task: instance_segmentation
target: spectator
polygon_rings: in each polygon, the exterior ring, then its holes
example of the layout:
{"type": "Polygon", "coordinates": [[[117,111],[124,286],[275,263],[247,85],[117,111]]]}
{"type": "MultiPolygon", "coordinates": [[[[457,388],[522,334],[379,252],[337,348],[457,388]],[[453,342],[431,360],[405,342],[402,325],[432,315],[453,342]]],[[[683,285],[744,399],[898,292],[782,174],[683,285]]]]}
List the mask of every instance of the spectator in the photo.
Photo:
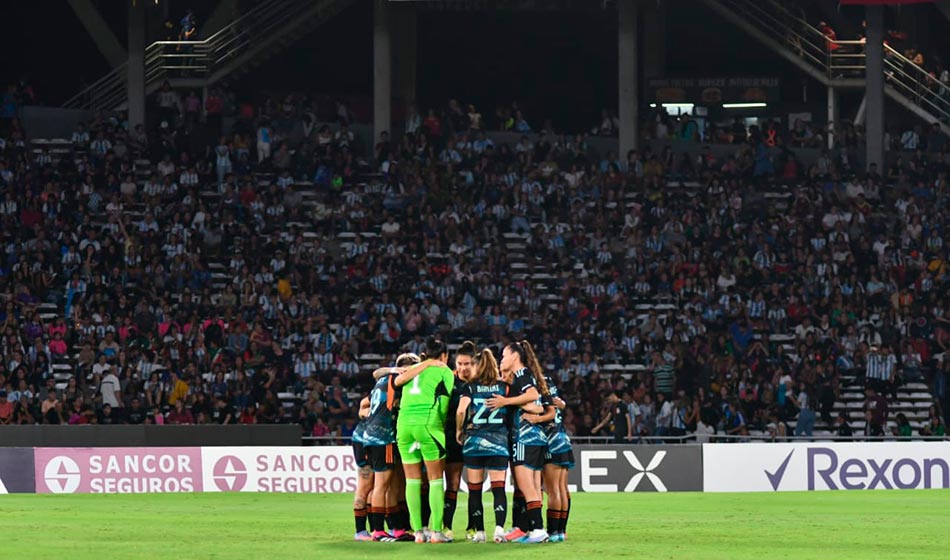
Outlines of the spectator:
{"type": "Polygon", "coordinates": [[[174,408],[168,414],[166,421],[169,424],[194,424],[195,422],[191,412],[184,405],[184,400],[180,399],[174,403],[174,408]]]}
{"type": "Polygon", "coordinates": [[[884,436],[884,427],[888,418],[888,404],[886,400],[878,394],[876,390],[872,387],[868,387],[866,391],[866,399],[864,405],[864,409],[866,413],[868,430],[870,436],[884,436]]]}
{"type": "MultiPolygon", "coordinates": [[[[107,404],[114,408],[121,408],[123,405],[123,400],[120,381],[111,368],[107,368],[100,384],[99,389],[102,399],[103,405],[107,404]]],[[[104,363],[104,356],[101,355],[100,362],[97,366],[104,363]]],[[[100,375],[96,373],[94,368],[93,376],[100,375]]]]}
{"type": "Polygon", "coordinates": [[[912,434],[912,429],[904,413],[898,413],[896,416],[896,426],[892,430],[893,435],[903,438],[909,438],[912,434]]]}
{"type": "Polygon", "coordinates": [[[8,395],[6,391],[0,390],[0,424],[12,424],[14,419],[14,404],[8,401],[8,395]]]}

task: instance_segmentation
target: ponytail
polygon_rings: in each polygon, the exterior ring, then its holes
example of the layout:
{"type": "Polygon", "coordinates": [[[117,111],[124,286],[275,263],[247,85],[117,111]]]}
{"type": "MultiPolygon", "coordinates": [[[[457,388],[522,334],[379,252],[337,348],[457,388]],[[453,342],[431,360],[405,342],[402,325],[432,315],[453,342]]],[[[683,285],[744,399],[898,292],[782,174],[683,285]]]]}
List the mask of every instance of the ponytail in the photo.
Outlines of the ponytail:
{"type": "Polygon", "coordinates": [[[549,396],[550,392],[540,364],[534,351],[530,343],[526,340],[519,343],[524,349],[526,360],[525,366],[530,370],[533,375],[540,392],[544,396],[549,396]]]}
{"type": "Polygon", "coordinates": [[[490,385],[498,381],[498,365],[493,353],[487,347],[475,355],[474,361],[477,363],[476,375],[479,382],[485,385],[490,385]]]}

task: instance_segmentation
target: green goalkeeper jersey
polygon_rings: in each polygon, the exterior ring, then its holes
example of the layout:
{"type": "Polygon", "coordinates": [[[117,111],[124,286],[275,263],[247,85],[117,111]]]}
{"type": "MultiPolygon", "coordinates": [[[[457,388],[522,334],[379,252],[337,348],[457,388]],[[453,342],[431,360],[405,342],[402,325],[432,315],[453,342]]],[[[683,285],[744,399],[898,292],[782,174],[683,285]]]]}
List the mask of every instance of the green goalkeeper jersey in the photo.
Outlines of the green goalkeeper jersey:
{"type": "Polygon", "coordinates": [[[397,425],[415,425],[444,426],[450,395],[453,388],[454,378],[452,370],[442,364],[441,366],[429,366],[402,388],[397,425]]]}

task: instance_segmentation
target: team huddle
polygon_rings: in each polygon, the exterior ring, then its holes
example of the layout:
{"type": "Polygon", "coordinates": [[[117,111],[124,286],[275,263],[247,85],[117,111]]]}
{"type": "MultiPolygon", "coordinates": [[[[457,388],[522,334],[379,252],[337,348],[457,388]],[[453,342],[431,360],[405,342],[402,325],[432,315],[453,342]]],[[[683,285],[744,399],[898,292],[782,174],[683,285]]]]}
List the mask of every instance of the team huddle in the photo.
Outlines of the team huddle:
{"type": "Polygon", "coordinates": [[[565,541],[571,499],[567,487],[567,473],[575,465],[570,440],[561,423],[565,402],[560,399],[553,379],[544,374],[531,345],[526,340],[504,346],[500,364],[490,349],[477,350],[474,343],[465,341],[456,352],[454,373],[448,366],[448,347],[440,340],[428,339],[424,356],[400,354],[394,366],[375,370],[376,385],[360,405],[360,422],[353,435],[353,449],[360,471],[354,505],[356,540],[391,542],[442,543],[453,542],[453,524],[463,469],[468,492],[467,540],[487,543],[482,497],[486,474],[490,483],[494,515],[493,542],[530,543],[565,541]],[[505,487],[509,465],[513,474],[512,529],[504,530],[509,508],[505,487]],[[542,518],[542,492],[548,493],[547,531],[542,518]]]}

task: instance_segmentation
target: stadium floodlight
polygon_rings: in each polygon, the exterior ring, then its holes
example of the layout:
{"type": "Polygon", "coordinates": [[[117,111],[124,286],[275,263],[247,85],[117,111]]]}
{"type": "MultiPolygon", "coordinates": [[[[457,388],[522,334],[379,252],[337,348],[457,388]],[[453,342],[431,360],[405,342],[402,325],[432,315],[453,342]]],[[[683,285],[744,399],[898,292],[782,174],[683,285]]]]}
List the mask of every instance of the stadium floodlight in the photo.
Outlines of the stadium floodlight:
{"type": "MultiPolygon", "coordinates": [[[[694,107],[694,103],[663,103],[661,107],[668,109],[679,109],[683,111],[691,111],[694,107]]],[[[657,104],[652,102],[650,105],[651,108],[656,108],[657,104]]]]}
{"type": "Polygon", "coordinates": [[[723,103],[722,107],[727,109],[750,108],[763,108],[767,106],[767,103],[763,102],[749,102],[747,103],[723,103]]]}

